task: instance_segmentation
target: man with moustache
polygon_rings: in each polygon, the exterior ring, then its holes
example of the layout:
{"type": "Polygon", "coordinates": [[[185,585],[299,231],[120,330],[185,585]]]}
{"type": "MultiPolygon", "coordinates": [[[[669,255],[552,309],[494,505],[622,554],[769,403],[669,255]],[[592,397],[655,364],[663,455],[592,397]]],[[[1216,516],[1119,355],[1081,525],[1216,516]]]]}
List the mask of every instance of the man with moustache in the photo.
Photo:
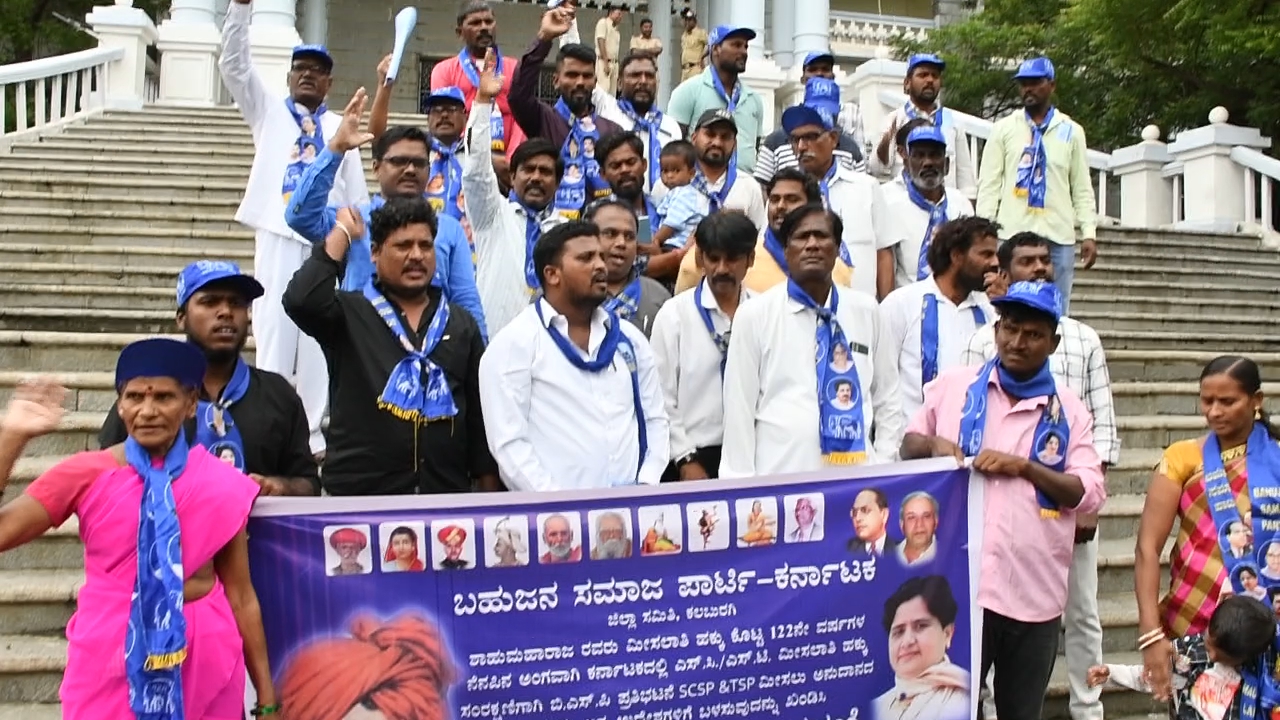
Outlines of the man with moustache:
{"type": "Polygon", "coordinates": [[[897,544],[888,538],[887,525],[889,514],[889,503],[886,495],[879,488],[871,488],[860,491],[856,496],[850,513],[855,535],[847,544],[847,549],[856,555],[868,557],[881,557],[887,552],[895,552],[897,544]]]}
{"type": "MultiPolygon", "coordinates": [[[[644,166],[644,193],[657,202],[666,192],[666,188],[661,184],[659,158],[662,149],[669,142],[683,138],[684,132],[675,119],[664,113],[656,106],[657,88],[657,61],[654,56],[633,52],[623,59],[620,66],[621,98],[616,100],[611,96],[602,92],[595,93],[593,98],[600,109],[601,116],[614,122],[623,130],[634,132],[642,139],[644,166]]],[[[597,145],[597,159],[601,158],[597,145]]]]}
{"type": "Polygon", "coordinates": [[[528,137],[545,138],[560,149],[564,169],[557,188],[554,203],[556,210],[568,219],[577,219],[588,202],[609,194],[608,186],[600,176],[593,148],[600,138],[619,130],[616,124],[600,116],[591,98],[596,85],[596,53],[590,47],[580,44],[566,44],[559,50],[556,62],[556,86],[560,97],[553,106],[538,98],[539,74],[554,40],[569,31],[575,12],[572,6],[559,6],[543,13],[537,36],[523,57],[511,83],[510,103],[516,119],[528,137]]]}
{"type": "Polygon", "coordinates": [[[640,53],[648,55],[654,58],[660,57],[664,49],[662,41],[653,36],[653,21],[647,17],[640,20],[639,27],[640,34],[632,37],[630,41],[630,52],[635,53],[640,53]]]}
{"type": "Polygon", "coordinates": [[[671,298],[670,292],[653,278],[645,276],[636,265],[637,249],[636,235],[637,219],[634,211],[624,201],[608,199],[591,204],[584,219],[598,227],[607,270],[608,297],[601,306],[604,311],[630,322],[649,338],[655,318],[662,305],[671,298]]]}
{"type": "Polygon", "coordinates": [[[441,61],[433,67],[430,82],[432,92],[448,87],[458,87],[462,92],[469,113],[478,93],[485,55],[492,50],[495,75],[502,80],[501,89],[491,97],[491,125],[490,140],[492,150],[510,160],[515,150],[526,138],[515,119],[509,103],[510,88],[519,63],[519,59],[505,57],[496,46],[496,19],[490,3],[484,0],[462,0],[459,7],[455,32],[462,42],[463,47],[458,55],[441,61]]]}
{"type": "Polygon", "coordinates": [[[597,518],[595,528],[596,540],[590,554],[591,560],[620,559],[631,557],[632,551],[632,543],[626,532],[626,524],[621,514],[611,511],[603,513],[597,518]]]}
{"type": "MultiPolygon", "coordinates": [[[[426,195],[437,214],[444,214],[465,223],[466,206],[460,201],[463,145],[462,138],[466,120],[466,103],[462,92],[456,85],[433,90],[424,101],[424,111],[428,117],[428,127],[430,143],[430,165],[427,170],[426,195]]],[[[368,131],[376,139],[386,131],[391,90],[383,81],[378,87],[369,119],[368,131]]],[[[379,76],[385,79],[380,67],[379,76]]]]}
{"type": "Polygon", "coordinates": [[[563,167],[559,148],[540,138],[528,139],[513,155],[511,192],[503,194],[493,165],[483,151],[490,139],[489,109],[502,85],[491,56],[486,62],[468,124],[467,143],[474,151],[468,153],[463,169],[462,186],[469,207],[476,255],[476,278],[488,328],[494,336],[524,310],[541,286],[533,264],[533,248],[544,230],[565,221],[555,210],[552,203],[563,167]]]}
{"type": "Polygon", "coordinates": [[[733,321],[741,305],[755,294],[744,288],[742,283],[755,258],[756,227],[740,213],[719,213],[702,220],[694,233],[695,254],[703,278],[694,289],[684,291],[661,307],[655,320],[651,340],[665,398],[670,427],[671,465],[663,476],[664,482],[718,477],[722,451],[724,412],[722,393],[724,372],[733,321]]]}
{"type": "Polygon", "coordinates": [[[699,212],[704,217],[722,210],[734,210],[742,212],[758,227],[763,226],[766,219],[764,202],[758,187],[747,171],[738,168],[732,161],[739,147],[738,128],[734,114],[723,109],[705,111],[695,123],[691,140],[698,155],[698,164],[692,185],[698,190],[701,198],[699,212]]]}
{"type": "Polygon", "coordinates": [[[827,467],[891,461],[905,425],[898,393],[895,354],[884,342],[874,298],[834,284],[831,277],[843,229],[840,217],[816,202],[794,210],[784,220],[780,231],[789,272],[789,280],[745,304],[735,317],[724,382],[724,442],[720,476],[728,478],[811,471],[827,467]],[[839,386],[850,384],[849,410],[835,406],[839,386]]]}
{"type": "Polygon", "coordinates": [[[896,549],[897,559],[906,567],[924,564],[935,559],[937,550],[935,541],[939,510],[938,501],[925,491],[915,491],[905,496],[900,507],[900,526],[904,539],[896,549]]]}
{"type": "Polygon", "coordinates": [[[757,36],[750,28],[721,25],[716,27],[708,38],[710,63],[702,73],[683,82],[673,90],[668,105],[668,113],[686,130],[701,124],[699,120],[712,110],[725,110],[733,119],[737,132],[736,152],[729,159],[730,165],[737,168],[747,177],[754,171],[763,126],[764,106],[761,97],[741,80],[740,76],[746,69],[749,42],[757,36]]]}
{"type": "MultiPolygon", "coordinates": [[[[788,136],[801,168],[819,183],[825,205],[842,220],[844,235],[840,238],[845,260],[853,269],[852,288],[874,299],[879,298],[878,289],[883,283],[879,275],[889,274],[889,268],[881,268],[877,261],[877,253],[887,246],[889,223],[884,197],[878,182],[866,174],[852,171],[839,165],[834,155],[839,133],[834,127],[834,118],[824,108],[799,105],[788,109],[782,114],[782,129],[788,136]]],[[[815,78],[811,83],[826,82],[815,78]]]]}
{"type": "Polygon", "coordinates": [[[657,484],[669,460],[669,427],[652,350],[640,330],[600,307],[609,297],[608,271],[598,225],[574,220],[547,230],[539,239],[534,254],[544,293],[492,341],[480,364],[480,383],[488,440],[506,487],[518,491],[584,490],[635,484],[657,484]]]}
{"type": "MultiPolygon", "coordinates": [[[[262,495],[318,495],[319,482],[315,460],[310,450],[306,413],[295,391],[282,376],[248,365],[241,356],[250,330],[249,304],[264,293],[261,285],[232,262],[200,260],[185,267],[178,276],[176,327],[204,353],[207,363],[196,415],[185,423],[188,444],[199,443],[260,483],[262,495]]],[[[106,449],[125,441],[128,433],[115,405],[108,412],[98,437],[101,448],[106,449]]]]}
{"type": "Polygon", "coordinates": [[[332,230],[291,282],[282,301],[291,318],[320,344],[333,371],[329,451],[321,484],[329,495],[378,495],[454,493],[498,489],[497,468],[487,448],[477,377],[484,342],[478,325],[463,306],[450,302],[447,294],[433,284],[439,219],[421,194],[392,197],[370,214],[369,236],[375,278],[357,290],[339,290],[340,269],[351,247],[351,237],[365,237],[362,216],[344,208],[332,230]]]}
{"type": "MultiPolygon", "coordinates": [[[[779,128],[764,139],[753,175],[762,186],[766,186],[779,170],[799,167],[799,163],[790,138],[784,129],[779,128]]],[[[804,104],[834,118],[841,111],[839,86],[833,80],[820,76],[811,76],[805,82],[804,104]]],[[[850,170],[861,172],[866,170],[860,143],[837,119],[835,126],[838,130],[837,143],[833,153],[840,164],[850,170]]]]}
{"type": "Polygon", "coordinates": [[[946,186],[957,189],[966,198],[977,197],[977,180],[974,163],[965,134],[955,125],[953,111],[942,106],[939,99],[945,62],[935,54],[919,53],[909,57],[903,88],[908,98],[902,107],[896,109],[885,118],[882,136],[869,161],[868,167],[871,173],[885,180],[897,179],[901,174],[904,166],[898,149],[903,146],[897,139],[897,131],[909,121],[917,118],[926,120],[940,131],[945,146],[948,168],[945,172],[946,186]]]}
{"type": "Polygon", "coordinates": [[[883,339],[896,354],[900,395],[905,415],[910,419],[921,406],[924,399],[924,387],[942,372],[961,364],[961,356],[973,334],[995,319],[995,313],[984,291],[987,276],[997,271],[998,225],[984,218],[970,217],[948,222],[939,227],[928,252],[928,261],[933,273],[924,279],[892,291],[879,306],[883,339]]]}
{"type": "Polygon", "coordinates": [[[1086,270],[1093,266],[1097,258],[1095,197],[1087,157],[1088,151],[1084,128],[1051,104],[1056,87],[1054,66],[1047,57],[1039,57],[1024,61],[1013,79],[1019,84],[1024,109],[995,122],[983,153],[976,207],[978,215],[997,220],[1009,235],[1029,230],[1050,239],[1056,283],[1062,296],[1062,315],[1069,315],[1069,302],[1074,280],[1077,232],[1080,238],[1080,258],[1086,270]]]}
{"type": "MultiPolygon", "coordinates": [[[[341,278],[341,289],[358,292],[368,285],[374,274],[370,238],[351,223],[341,221],[339,215],[345,210],[361,219],[360,228],[370,228],[370,214],[392,197],[423,197],[426,193],[432,139],[415,126],[394,126],[379,136],[373,146],[373,168],[381,193],[354,207],[341,208],[327,204],[339,157],[373,140],[372,134],[360,132],[359,126],[366,99],[364,88],[360,88],[346,107],[342,123],[326,148],[304,174],[286,210],[286,219],[293,230],[313,243],[320,244],[336,229],[347,234],[351,249],[345,255],[345,271],[341,278]]],[[[484,315],[475,279],[475,266],[462,224],[447,214],[440,214],[435,235],[436,283],[450,299],[465,308],[481,329],[482,337],[485,332],[484,315]]]]}
{"type": "Polygon", "coordinates": [[[554,514],[546,519],[543,526],[543,542],[549,550],[538,559],[541,564],[553,564],[579,562],[582,556],[581,545],[575,543],[575,532],[567,518],[560,514],[554,514]]]}
{"type": "Polygon", "coordinates": [[[890,219],[888,247],[878,251],[878,262],[883,270],[891,265],[892,272],[878,272],[879,293],[885,297],[896,287],[901,288],[926,278],[932,271],[928,260],[930,244],[936,231],[943,223],[973,214],[972,204],[959,190],[945,185],[949,162],[945,137],[942,130],[921,117],[909,121],[897,131],[901,137],[897,146],[906,148],[906,169],[902,174],[882,186],[890,219]]]}

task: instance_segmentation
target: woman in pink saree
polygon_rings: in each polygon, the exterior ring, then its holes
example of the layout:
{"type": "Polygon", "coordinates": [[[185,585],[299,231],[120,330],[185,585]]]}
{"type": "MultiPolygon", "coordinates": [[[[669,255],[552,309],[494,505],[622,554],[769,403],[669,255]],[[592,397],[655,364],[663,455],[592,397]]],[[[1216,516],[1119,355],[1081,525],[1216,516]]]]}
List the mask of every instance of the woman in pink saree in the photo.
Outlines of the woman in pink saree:
{"type": "MultiPolygon", "coordinates": [[[[102,451],[82,452],[65,459],[31,484],[26,493],[0,509],[0,552],[21,545],[77,515],[85,551],[86,579],[68,629],[68,665],[60,692],[64,720],[243,720],[246,664],[260,703],[253,715],[282,718],[271,679],[257,597],[250,582],[245,525],[259,485],[199,446],[187,447],[181,426],[196,410],[196,389],[204,374],[204,357],[193,345],[163,338],[133,343],[121,353],[116,372],[120,414],[130,435],[126,443],[102,451]],[[140,542],[151,549],[140,557],[140,542]],[[139,578],[139,566],[150,569],[139,578]]],[[[18,388],[0,425],[0,491],[28,441],[57,429],[65,390],[49,380],[38,380],[18,388]]]]}

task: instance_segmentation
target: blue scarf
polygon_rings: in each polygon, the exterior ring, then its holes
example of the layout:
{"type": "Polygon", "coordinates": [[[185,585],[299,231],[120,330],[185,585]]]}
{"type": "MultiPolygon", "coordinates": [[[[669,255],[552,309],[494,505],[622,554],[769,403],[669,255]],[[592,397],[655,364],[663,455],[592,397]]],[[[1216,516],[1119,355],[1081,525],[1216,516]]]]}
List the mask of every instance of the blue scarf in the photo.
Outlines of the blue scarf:
{"type": "Polygon", "coordinates": [[[1029,208],[1042,210],[1045,206],[1046,190],[1047,156],[1044,144],[1044,134],[1048,129],[1056,113],[1055,108],[1050,108],[1042,123],[1038,125],[1033,122],[1028,112],[1024,111],[1025,117],[1031,131],[1031,142],[1024,150],[1018,164],[1015,187],[1015,196],[1026,199],[1029,208]]]}
{"type": "MultiPolygon", "coordinates": [[[[506,148],[505,137],[505,122],[496,97],[493,103],[490,121],[491,139],[491,150],[504,153],[506,148]]],[[[463,73],[471,84],[473,88],[478,89],[480,84],[480,75],[476,68],[475,62],[468,49],[464,47],[457,56],[463,73]]],[[[492,48],[496,57],[495,76],[502,76],[504,62],[503,56],[495,44],[492,48]]]]}
{"type": "Polygon", "coordinates": [[[622,330],[620,318],[611,314],[606,319],[606,334],[594,360],[586,359],[575,345],[557,329],[545,321],[541,301],[536,301],[534,306],[540,320],[565,358],[577,369],[595,374],[612,367],[615,353],[621,353],[629,371],[632,386],[634,410],[638,428],[639,456],[637,466],[637,477],[624,482],[609,481],[611,485],[628,485],[638,483],[638,473],[647,455],[647,427],[640,393],[638,377],[638,365],[633,346],[622,330]]]}
{"type": "Polygon", "coordinates": [[[561,97],[555,105],[555,110],[568,126],[568,132],[560,153],[565,169],[555,196],[555,209],[570,220],[578,219],[589,200],[609,195],[611,191],[607,183],[601,178],[598,164],[594,157],[594,147],[600,138],[598,116],[594,113],[584,118],[576,117],[561,97]],[[592,144],[589,149],[585,145],[588,140],[592,144]]]}
{"type": "Polygon", "coordinates": [[[525,239],[526,243],[525,270],[526,285],[530,293],[536,293],[540,288],[540,282],[534,261],[534,248],[541,235],[541,214],[523,203],[512,189],[507,198],[524,212],[525,220],[525,239]]]}
{"type": "Polygon", "coordinates": [[[910,178],[908,174],[904,169],[903,178],[909,198],[914,205],[928,214],[929,220],[921,243],[917,261],[917,280],[922,280],[928,277],[931,271],[928,261],[928,252],[937,229],[947,221],[948,202],[945,189],[940,203],[934,204],[922,195],[910,178]]]}
{"type": "Polygon", "coordinates": [[[402,420],[424,423],[456,416],[458,411],[453,399],[445,372],[428,357],[442,339],[450,314],[447,298],[441,294],[436,312],[428,328],[420,349],[415,348],[405,332],[395,311],[387,300],[370,282],[363,289],[364,295],[407,353],[392,370],[377,403],[379,408],[386,410],[402,420]]]}
{"type": "MultiPolygon", "coordinates": [[[[1276,491],[1280,491],[1280,449],[1261,422],[1256,422],[1247,441],[1245,460],[1248,495],[1251,507],[1253,536],[1260,555],[1264,555],[1267,547],[1276,539],[1272,529],[1280,519],[1280,514],[1274,512],[1276,491]]],[[[1210,432],[1202,448],[1205,492],[1219,539],[1222,559],[1235,594],[1245,594],[1238,571],[1242,566],[1252,569],[1259,582],[1270,588],[1279,584],[1261,573],[1252,556],[1237,558],[1231,553],[1226,529],[1233,522],[1242,522],[1221,456],[1222,451],[1217,436],[1210,432]]],[[[1269,717],[1271,709],[1280,705],[1280,686],[1270,669],[1274,668],[1278,657],[1277,642],[1270,649],[1242,666],[1241,711],[1242,720],[1262,720],[1269,717]]]]}
{"type": "Polygon", "coordinates": [[[787,289],[789,297],[817,314],[816,333],[816,367],[820,446],[825,460],[832,465],[861,464],[867,460],[866,441],[867,429],[864,425],[863,398],[856,366],[852,358],[851,348],[837,320],[839,289],[833,285],[830,289],[830,309],[820,306],[792,280],[788,278],[787,289]],[[849,367],[843,371],[834,367],[834,348],[839,345],[845,349],[849,367]],[[844,409],[836,405],[840,389],[847,384],[850,388],[849,407],[844,409]]]}
{"type": "Polygon", "coordinates": [[[636,111],[631,101],[624,98],[618,101],[620,111],[633,122],[636,134],[648,138],[648,172],[645,186],[647,199],[647,193],[660,178],[661,169],[660,160],[662,145],[659,133],[663,115],[656,107],[652,107],[649,112],[642,116],[636,111]]]}
{"type": "MultiPolygon", "coordinates": [[[[832,209],[829,197],[830,187],[830,183],[835,177],[838,171],[838,162],[833,159],[831,166],[819,184],[824,206],[829,210],[832,209]]],[[[837,238],[839,257],[846,265],[852,268],[853,264],[849,251],[842,238],[837,238]]]]}
{"type": "MultiPolygon", "coordinates": [[[[713,82],[713,87],[720,98],[725,104],[725,109],[731,114],[735,114],[738,105],[742,97],[742,82],[739,77],[735,82],[732,94],[728,93],[714,68],[708,68],[708,72],[713,82]]],[[[731,174],[737,170],[736,150],[730,157],[728,166],[731,174]]],[[[713,209],[713,213],[718,211],[713,209]]]]}
{"type": "Polygon", "coordinates": [[[462,166],[456,155],[461,147],[461,140],[449,147],[432,136],[431,141],[431,162],[428,174],[428,182],[425,195],[437,213],[443,213],[461,221],[464,212],[458,197],[461,187],[462,166]],[[431,190],[439,177],[438,190],[431,190]]]}
{"type": "Polygon", "coordinates": [[[617,294],[606,299],[602,305],[603,310],[624,320],[630,320],[637,312],[642,293],[641,277],[640,273],[633,270],[631,281],[617,294]]]}
{"type": "MultiPolygon", "coordinates": [[[[1058,472],[1064,472],[1070,430],[1056,392],[1056,386],[1047,360],[1034,376],[1026,380],[1018,380],[1009,375],[997,358],[993,358],[980,368],[976,378],[967,390],[958,443],[966,456],[976,456],[983,446],[989,391],[988,385],[992,369],[996,371],[1000,387],[1015,400],[1043,397],[1047,398],[1045,408],[1034,432],[1030,459],[1058,472]],[[1059,445],[1055,456],[1046,447],[1050,437],[1056,437],[1059,445]]],[[[1042,518],[1051,519],[1060,517],[1059,505],[1037,487],[1036,494],[1042,518]]]]}
{"type": "Polygon", "coordinates": [[[705,279],[696,286],[694,301],[695,306],[721,357],[720,364],[720,373],[723,380],[727,359],[727,355],[731,333],[731,329],[721,333],[716,331],[711,313],[702,303],[703,291],[709,281],[705,279]]]}
{"type": "Polygon", "coordinates": [[[699,167],[696,171],[691,183],[692,186],[709,199],[709,214],[714,214],[723,209],[729,193],[736,181],[736,163],[729,163],[723,184],[720,190],[716,192],[711,191],[708,180],[699,167]]]}
{"type": "Polygon", "coordinates": [[[179,432],[160,467],[153,467],[151,455],[130,436],[124,443],[125,459],[143,481],[143,491],[139,517],[137,547],[138,564],[125,643],[125,667],[129,690],[129,705],[138,720],[181,720],[185,717],[183,705],[181,666],[187,655],[185,616],[183,610],[184,574],[181,551],[180,528],[172,484],[185,471],[189,450],[184,433],[179,432]]]}
{"type": "Polygon", "coordinates": [[[925,113],[921,111],[908,100],[904,103],[903,110],[908,120],[913,120],[919,118],[923,118],[929,121],[931,125],[941,128],[945,134],[949,131],[951,124],[951,119],[950,114],[943,107],[940,102],[935,104],[935,109],[933,113],[925,113]]]}
{"type": "Polygon", "coordinates": [[[282,194],[285,204],[289,201],[307,167],[312,163],[325,146],[321,124],[321,120],[327,112],[327,106],[322,103],[313,114],[304,108],[299,109],[292,98],[286,98],[285,104],[299,129],[299,136],[293,140],[290,151],[297,156],[291,158],[286,168],[282,181],[282,194]],[[309,134],[303,127],[304,120],[310,120],[313,126],[309,134]],[[309,148],[312,152],[310,156],[306,154],[309,148]]]}
{"type": "MultiPolygon", "coordinates": [[[[939,349],[939,337],[938,296],[928,292],[923,299],[921,337],[921,382],[922,386],[935,379],[939,371],[938,353],[939,349]]],[[[980,328],[986,324],[986,317],[980,306],[974,305],[971,310],[976,327],[980,328]]]]}
{"type": "Polygon", "coordinates": [[[196,441],[216,457],[222,460],[222,451],[230,449],[235,459],[231,464],[243,473],[245,471],[244,448],[242,437],[230,413],[230,408],[244,396],[249,386],[250,376],[249,366],[242,359],[238,359],[230,380],[216,401],[200,400],[198,404],[198,416],[199,420],[196,424],[196,441]]]}

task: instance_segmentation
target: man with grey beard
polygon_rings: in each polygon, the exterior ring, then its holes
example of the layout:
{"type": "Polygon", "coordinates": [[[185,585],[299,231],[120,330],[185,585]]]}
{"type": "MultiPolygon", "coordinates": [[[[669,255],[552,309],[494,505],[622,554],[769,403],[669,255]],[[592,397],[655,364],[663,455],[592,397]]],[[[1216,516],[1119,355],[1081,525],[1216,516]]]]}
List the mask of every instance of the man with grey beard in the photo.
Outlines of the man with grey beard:
{"type": "Polygon", "coordinates": [[[543,525],[543,541],[549,550],[540,557],[541,564],[552,564],[576,562],[581,560],[581,546],[575,543],[575,534],[572,525],[564,515],[554,514],[547,518],[543,525]]]}
{"type": "Polygon", "coordinates": [[[597,519],[595,525],[596,540],[591,553],[591,559],[596,560],[629,558],[632,553],[632,545],[631,538],[627,536],[626,524],[622,516],[616,512],[610,511],[601,514],[597,519]]]}

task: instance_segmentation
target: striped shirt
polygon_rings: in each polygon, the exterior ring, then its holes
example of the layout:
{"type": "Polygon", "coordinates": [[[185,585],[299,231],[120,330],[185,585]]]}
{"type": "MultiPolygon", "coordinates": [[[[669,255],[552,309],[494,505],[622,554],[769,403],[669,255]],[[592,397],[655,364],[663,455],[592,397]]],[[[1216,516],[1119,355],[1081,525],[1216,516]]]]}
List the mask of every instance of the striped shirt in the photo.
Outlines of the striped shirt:
{"type": "MultiPolygon", "coordinates": [[[[787,168],[799,168],[799,163],[788,136],[783,129],[778,129],[766,137],[758,154],[753,177],[762,184],[767,185],[778,171],[787,168]]],[[[837,162],[849,170],[864,171],[866,166],[862,150],[851,136],[842,131],[836,148],[833,154],[837,162]]]]}

